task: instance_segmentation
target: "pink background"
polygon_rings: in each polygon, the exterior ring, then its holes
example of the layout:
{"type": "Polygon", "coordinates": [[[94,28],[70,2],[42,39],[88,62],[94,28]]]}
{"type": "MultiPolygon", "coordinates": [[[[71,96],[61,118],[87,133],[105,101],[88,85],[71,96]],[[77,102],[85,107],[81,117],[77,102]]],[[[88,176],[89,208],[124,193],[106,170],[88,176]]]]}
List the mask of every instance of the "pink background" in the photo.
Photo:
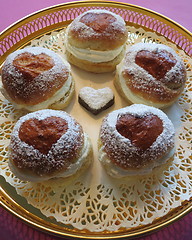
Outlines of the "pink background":
{"type": "MultiPolygon", "coordinates": [[[[157,1],[153,0],[138,0],[120,1],[118,2],[124,2],[137,5],[153,10],[170,18],[189,30],[192,31],[192,0],[161,0],[157,1]]],[[[1,12],[0,31],[2,31],[6,28],[11,24],[27,15],[44,8],[54,5],[66,2],[68,1],[54,0],[33,0],[28,1],[24,0],[1,0],[1,12]]],[[[2,208],[0,208],[0,239],[3,240],[57,240],[61,238],[54,237],[36,230],[28,226],[19,219],[13,216],[2,208]]],[[[141,240],[188,240],[192,239],[192,212],[177,222],[162,230],[147,237],[139,238],[141,240]]],[[[67,2],[71,2],[70,0],[67,2]]]]}
{"type": "MultiPolygon", "coordinates": [[[[187,29],[192,32],[192,2],[191,0],[117,0],[120,2],[124,2],[132,4],[137,5],[153,10],[170,18],[180,24],[187,29]]],[[[63,0],[1,0],[1,12],[0,31],[4,30],[8,26],[21,18],[25,16],[41,9],[66,2],[71,2],[71,0],[61,1],[63,0]]]]}

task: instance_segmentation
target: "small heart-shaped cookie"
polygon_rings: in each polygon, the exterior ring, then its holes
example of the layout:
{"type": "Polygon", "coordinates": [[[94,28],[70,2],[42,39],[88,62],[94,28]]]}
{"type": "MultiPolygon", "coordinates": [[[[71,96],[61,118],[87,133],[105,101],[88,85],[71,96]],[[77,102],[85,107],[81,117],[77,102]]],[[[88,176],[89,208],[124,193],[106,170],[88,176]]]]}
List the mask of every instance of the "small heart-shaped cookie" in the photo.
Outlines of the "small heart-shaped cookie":
{"type": "Polygon", "coordinates": [[[114,104],[114,95],[111,89],[109,88],[108,87],[96,90],[90,87],[85,87],[80,90],[78,99],[79,103],[89,111],[94,114],[96,115],[102,111],[108,108],[114,104]]]}
{"type": "Polygon", "coordinates": [[[163,129],[163,124],[161,119],[155,115],[152,114],[144,116],[134,116],[130,114],[128,114],[121,116],[118,120],[116,126],[117,131],[123,136],[131,141],[134,146],[141,148],[139,149],[145,150],[150,147],[160,134],[162,133],[163,129]]]}
{"type": "Polygon", "coordinates": [[[49,117],[47,118],[42,120],[34,119],[30,119],[26,121],[21,125],[19,133],[19,136],[21,140],[29,145],[33,146],[34,148],[39,150],[42,154],[47,154],[51,148],[53,144],[57,142],[63,134],[67,131],[68,127],[68,126],[67,122],[63,119],[58,117],[49,117]]]}

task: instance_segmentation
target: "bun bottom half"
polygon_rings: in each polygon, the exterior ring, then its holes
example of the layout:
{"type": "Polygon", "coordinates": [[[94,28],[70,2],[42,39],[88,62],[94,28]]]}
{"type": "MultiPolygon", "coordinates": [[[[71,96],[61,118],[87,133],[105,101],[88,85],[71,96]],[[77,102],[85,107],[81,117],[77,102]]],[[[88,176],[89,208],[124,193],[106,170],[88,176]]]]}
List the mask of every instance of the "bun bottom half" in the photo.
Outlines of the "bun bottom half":
{"type": "Polygon", "coordinates": [[[113,82],[116,89],[120,96],[122,96],[127,103],[130,104],[144,104],[150,106],[151,106],[162,109],[166,108],[172,105],[178,98],[178,97],[173,99],[173,101],[160,103],[161,102],[153,102],[143,98],[143,97],[136,94],[131,91],[126,85],[125,80],[122,81],[122,80],[118,72],[117,72],[113,82]]]}
{"type": "Polygon", "coordinates": [[[20,105],[11,100],[8,95],[5,89],[1,86],[0,85],[0,90],[3,96],[11,102],[16,109],[23,109],[27,111],[25,112],[32,112],[44,109],[48,109],[61,110],[67,107],[70,103],[74,95],[75,91],[75,85],[74,81],[72,81],[69,90],[62,96],[60,92],[59,95],[59,96],[61,95],[60,99],[55,101],[55,102],[51,99],[56,96],[53,96],[45,101],[46,102],[42,102],[36,105],[32,105],[22,104],[20,105]]]}
{"type": "Polygon", "coordinates": [[[118,179],[128,178],[129,179],[136,177],[141,177],[148,176],[151,174],[162,174],[163,170],[166,170],[171,164],[174,159],[174,157],[175,149],[171,149],[167,154],[158,160],[148,164],[148,165],[138,169],[134,169],[130,168],[128,169],[124,169],[118,166],[111,162],[111,161],[103,150],[103,145],[100,138],[98,140],[98,144],[99,160],[103,166],[106,171],[107,174],[112,177],[118,179]],[[102,156],[106,155],[105,156],[105,157],[102,156]]]}

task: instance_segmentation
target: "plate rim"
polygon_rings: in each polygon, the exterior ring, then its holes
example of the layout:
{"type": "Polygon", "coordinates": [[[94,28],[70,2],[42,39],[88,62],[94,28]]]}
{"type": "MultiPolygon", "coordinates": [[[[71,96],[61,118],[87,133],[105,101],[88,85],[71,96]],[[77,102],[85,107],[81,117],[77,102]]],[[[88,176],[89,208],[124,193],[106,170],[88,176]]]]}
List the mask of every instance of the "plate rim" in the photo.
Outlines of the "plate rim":
{"type": "Polygon", "coordinates": [[[127,229],[120,231],[116,231],[115,234],[108,231],[101,232],[95,233],[90,232],[86,230],[80,230],[80,235],[72,230],[70,232],[67,228],[48,222],[33,214],[28,212],[25,208],[19,205],[19,210],[20,208],[21,214],[13,210],[6,201],[10,201],[14,206],[18,206],[18,203],[8,195],[4,189],[0,185],[0,199],[5,201],[1,201],[2,207],[14,216],[33,228],[37,229],[49,234],[61,237],[67,237],[83,239],[117,239],[122,238],[120,239],[127,238],[125,239],[136,237],[144,236],[153,233],[162,229],[179,220],[185,216],[192,211],[192,196],[189,201],[186,200],[182,202],[182,205],[177,207],[173,209],[167,214],[163,217],[170,216],[168,221],[163,222],[159,224],[158,219],[157,219],[151,223],[141,227],[144,230],[140,230],[140,228],[136,227],[134,233],[129,233],[127,229]],[[183,209],[180,213],[172,217],[172,212],[177,211],[182,208],[183,209]],[[32,221],[32,219],[36,219],[40,221],[43,225],[37,223],[32,221]],[[51,229],[50,226],[54,227],[56,226],[60,228],[60,231],[58,230],[51,229]],[[155,226],[151,229],[153,222],[155,222],[155,226]],[[66,232],[61,231],[65,228],[66,232]],[[139,234],[137,233],[137,229],[139,229],[139,234]],[[47,222],[48,226],[45,226],[47,222]],[[113,234],[113,236],[108,235],[113,234]]]}
{"type": "MultiPolygon", "coordinates": [[[[78,7],[89,6],[96,7],[103,4],[103,6],[111,7],[115,7],[115,6],[123,8],[129,8],[134,11],[134,9],[139,11],[141,13],[146,13],[146,12],[152,17],[156,17],[157,20],[164,20],[166,24],[169,23],[169,26],[173,28],[174,30],[178,30],[182,32],[182,35],[189,39],[189,40],[192,44],[192,33],[187,29],[180,24],[168,17],[164,15],[150,9],[136,5],[122,2],[114,1],[92,0],[89,1],[87,0],[83,1],[75,1],[63,3],[44,8],[27,15],[17,21],[16,21],[2,31],[0,35],[0,42],[13,31],[21,26],[29,20],[33,20],[37,18],[38,16],[42,16],[43,13],[47,13],[51,12],[55,9],[59,10],[60,9],[66,9],[70,7],[75,8],[73,7],[78,7]]],[[[0,65],[4,62],[5,58],[12,52],[12,46],[6,53],[2,55],[0,61],[0,65]]],[[[18,48],[22,47],[23,40],[22,38],[21,43],[18,47],[18,48]]],[[[148,31],[151,31],[150,27],[148,31]]],[[[190,56],[187,52],[186,54],[190,56]]],[[[18,45],[18,42],[15,44],[18,45]]],[[[52,26],[51,24],[49,27],[52,26]]],[[[29,34],[32,35],[34,34],[29,34]]],[[[192,48],[191,51],[192,53],[192,48]]]]}
{"type": "MultiPolygon", "coordinates": [[[[139,234],[137,233],[124,233],[120,231],[117,231],[115,236],[111,236],[108,234],[114,234],[110,232],[105,236],[102,232],[98,233],[94,233],[87,235],[82,236],[81,230],[80,229],[81,235],[79,235],[72,231],[70,233],[64,232],[59,232],[58,230],[50,229],[50,225],[56,225],[42,219],[34,214],[30,213],[31,218],[39,218],[41,223],[45,222],[49,224],[49,227],[43,226],[39,224],[32,222],[32,220],[27,218],[26,214],[26,210],[21,206],[13,199],[9,195],[0,185],[0,201],[4,209],[8,210],[12,214],[31,226],[35,228],[54,235],[58,235],[64,237],[68,236],[73,238],[94,239],[107,239],[123,238],[134,237],[148,234],[161,229],[178,220],[183,217],[187,214],[192,211],[192,197],[185,205],[185,200],[182,205],[172,210],[182,208],[183,210],[181,212],[167,222],[166,221],[155,227],[147,229],[141,230],[139,234]],[[21,212],[19,213],[14,210],[14,206],[19,206],[21,212]]],[[[60,9],[68,8],[71,6],[75,7],[79,7],[85,6],[96,6],[96,7],[101,5],[105,7],[121,7],[132,10],[137,9],[146,14],[146,12],[158,17],[161,21],[163,19],[170,23],[172,27],[174,26],[183,32],[186,37],[192,38],[192,34],[185,28],[176,22],[167,17],[152,10],[132,4],[125,3],[113,1],[92,0],[94,1],[82,1],[68,2],[55,5],[45,8],[28,15],[12,24],[9,27],[2,31],[1,35],[0,40],[20,26],[29,20],[34,19],[39,16],[43,13],[46,13],[55,9],[59,10],[60,9]]],[[[11,48],[20,48],[26,43],[25,38],[18,42],[20,46],[14,45],[8,50],[14,51],[11,48]]],[[[50,27],[50,31],[56,30],[53,23],[50,27]]],[[[0,64],[5,60],[2,57],[0,64]]],[[[143,227],[150,226],[151,223],[143,227]]],[[[164,216],[171,215],[169,213],[164,216]]],[[[28,43],[30,40],[28,38],[28,43]]]]}

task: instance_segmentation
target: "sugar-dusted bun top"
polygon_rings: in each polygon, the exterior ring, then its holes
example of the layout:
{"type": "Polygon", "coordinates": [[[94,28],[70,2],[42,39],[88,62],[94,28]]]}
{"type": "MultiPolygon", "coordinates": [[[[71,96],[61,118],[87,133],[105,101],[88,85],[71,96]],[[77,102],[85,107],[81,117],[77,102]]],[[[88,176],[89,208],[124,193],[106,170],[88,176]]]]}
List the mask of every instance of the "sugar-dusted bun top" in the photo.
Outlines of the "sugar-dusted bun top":
{"type": "Polygon", "coordinates": [[[160,110],[155,108],[140,104],[134,104],[132,105],[112,112],[104,118],[101,128],[100,134],[100,138],[103,145],[103,148],[111,162],[120,167],[126,169],[137,169],[142,168],[148,165],[154,161],[157,161],[172,149],[174,145],[174,135],[175,133],[173,125],[166,115],[160,110]]]}
{"type": "Polygon", "coordinates": [[[122,71],[123,76],[126,80],[127,85],[134,93],[154,102],[167,102],[171,101],[175,98],[180,95],[184,87],[186,79],[186,70],[183,62],[173,49],[167,46],[162,44],[150,43],[139,43],[134,45],[127,50],[123,64],[124,64],[122,71]]]}
{"type": "Polygon", "coordinates": [[[11,136],[10,147],[10,157],[17,167],[24,170],[29,170],[40,176],[46,175],[50,175],[58,171],[67,169],[72,164],[76,161],[80,154],[84,143],[84,136],[82,128],[80,124],[66,112],[47,109],[27,114],[19,119],[14,128],[11,136]]]}
{"type": "Polygon", "coordinates": [[[24,104],[33,105],[38,104],[45,101],[51,97],[62,87],[69,77],[70,67],[68,63],[63,61],[56,53],[48,49],[40,47],[29,47],[21,50],[17,50],[8,56],[3,66],[2,71],[2,82],[7,94],[11,100],[18,104],[24,104]]]}
{"type": "Polygon", "coordinates": [[[67,33],[68,42],[72,45],[79,48],[89,48],[93,50],[101,50],[99,51],[107,50],[111,50],[117,48],[121,46],[126,42],[127,38],[127,30],[124,21],[122,17],[116,14],[106,10],[90,10],[85,12],[79,16],[70,24],[68,28],[67,33]]]}

